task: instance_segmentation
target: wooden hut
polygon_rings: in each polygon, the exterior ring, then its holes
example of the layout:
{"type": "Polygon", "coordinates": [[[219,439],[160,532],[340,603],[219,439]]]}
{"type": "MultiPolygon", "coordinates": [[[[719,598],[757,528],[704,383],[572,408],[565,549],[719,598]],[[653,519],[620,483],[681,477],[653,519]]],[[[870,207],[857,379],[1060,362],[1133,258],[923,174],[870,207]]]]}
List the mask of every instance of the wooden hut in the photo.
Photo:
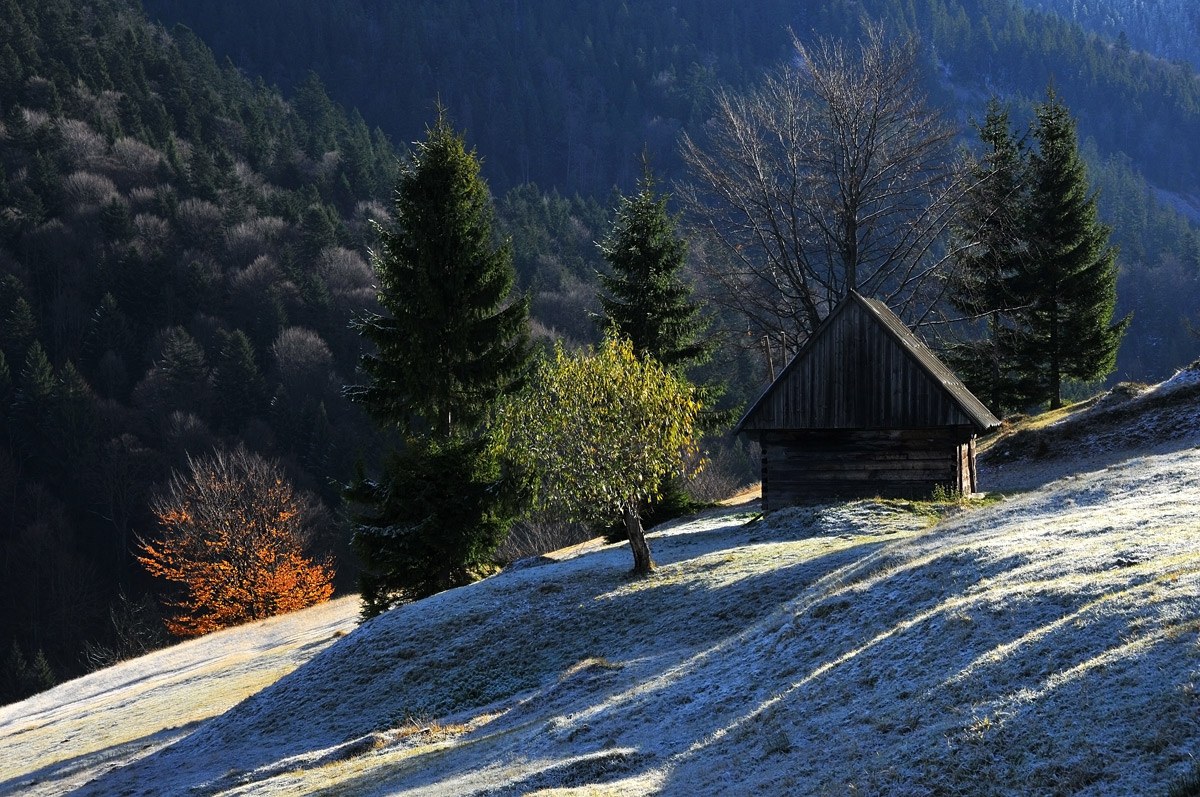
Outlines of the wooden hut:
{"type": "Polygon", "coordinates": [[[937,486],[966,493],[977,492],[975,436],[1001,423],[886,305],[852,292],[830,314],[734,429],[759,439],[762,455],[762,505],[765,513],[796,504],[839,498],[871,497],[928,497],[937,486]]]}

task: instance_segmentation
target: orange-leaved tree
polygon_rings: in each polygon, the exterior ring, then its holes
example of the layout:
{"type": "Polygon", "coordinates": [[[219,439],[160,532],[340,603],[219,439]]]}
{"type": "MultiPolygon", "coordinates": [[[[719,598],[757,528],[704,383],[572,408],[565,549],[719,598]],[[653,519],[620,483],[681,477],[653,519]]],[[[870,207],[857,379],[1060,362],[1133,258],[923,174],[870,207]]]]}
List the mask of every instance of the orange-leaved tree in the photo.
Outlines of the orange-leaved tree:
{"type": "Polygon", "coordinates": [[[165,604],[176,612],[165,621],[170,633],[180,636],[197,636],[214,630],[291,611],[326,601],[332,593],[333,568],[329,559],[317,564],[303,553],[315,520],[321,513],[315,501],[295,492],[278,465],[240,447],[232,452],[218,451],[188,460],[188,473],[173,472],[166,488],[153,498],[150,507],[160,522],[161,533],[156,539],[139,539],[139,561],[151,575],[177,583],[179,596],[165,604]]]}

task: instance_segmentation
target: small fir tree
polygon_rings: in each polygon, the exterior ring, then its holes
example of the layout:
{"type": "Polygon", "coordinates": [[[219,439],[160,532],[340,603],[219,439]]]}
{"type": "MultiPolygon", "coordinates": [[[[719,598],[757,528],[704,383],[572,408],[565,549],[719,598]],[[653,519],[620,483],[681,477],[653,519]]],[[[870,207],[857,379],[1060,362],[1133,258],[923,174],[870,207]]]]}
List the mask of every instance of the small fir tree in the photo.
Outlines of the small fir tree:
{"type": "Polygon", "coordinates": [[[1019,294],[1019,281],[1029,256],[1029,243],[1024,233],[1023,218],[1028,200],[1028,150],[1010,128],[1008,111],[994,96],[988,103],[985,120],[976,126],[984,149],[982,157],[972,163],[972,185],[955,228],[958,244],[954,267],[947,282],[949,304],[984,330],[982,335],[953,343],[946,357],[973,392],[985,400],[996,412],[1018,408],[1027,400],[1027,389],[1017,373],[1017,354],[1025,332],[1022,312],[1028,301],[1019,294]]]}
{"type": "Polygon", "coordinates": [[[643,174],[634,197],[622,197],[611,232],[601,245],[603,256],[612,270],[612,274],[600,274],[599,281],[604,291],[601,296],[605,324],[630,340],[638,356],[652,358],[682,376],[685,369],[706,360],[712,348],[702,335],[709,324],[692,298],[692,287],[681,278],[686,264],[686,243],[676,232],[676,220],[668,211],[669,195],[658,193],[656,179],[643,155],[643,174]]]}
{"type": "Polygon", "coordinates": [[[347,499],[365,508],[357,516],[352,546],[366,567],[360,578],[363,617],[372,617],[403,601],[413,600],[472,581],[487,573],[494,552],[503,541],[515,515],[516,497],[505,491],[498,459],[485,437],[411,438],[405,447],[390,454],[384,465],[384,478],[372,481],[362,471],[346,491],[347,499]]]}

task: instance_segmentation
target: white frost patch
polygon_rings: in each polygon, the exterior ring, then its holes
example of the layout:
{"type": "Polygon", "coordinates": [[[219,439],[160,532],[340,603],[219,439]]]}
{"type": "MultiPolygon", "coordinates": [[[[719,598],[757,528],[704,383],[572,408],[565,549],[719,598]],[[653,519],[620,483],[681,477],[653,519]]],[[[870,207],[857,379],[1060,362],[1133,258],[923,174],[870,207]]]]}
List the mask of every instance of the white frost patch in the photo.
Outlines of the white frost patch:
{"type": "Polygon", "coordinates": [[[1151,392],[1168,393],[1180,389],[1200,384],[1200,363],[1194,363],[1176,372],[1171,378],[1151,388],[1151,392]]]}

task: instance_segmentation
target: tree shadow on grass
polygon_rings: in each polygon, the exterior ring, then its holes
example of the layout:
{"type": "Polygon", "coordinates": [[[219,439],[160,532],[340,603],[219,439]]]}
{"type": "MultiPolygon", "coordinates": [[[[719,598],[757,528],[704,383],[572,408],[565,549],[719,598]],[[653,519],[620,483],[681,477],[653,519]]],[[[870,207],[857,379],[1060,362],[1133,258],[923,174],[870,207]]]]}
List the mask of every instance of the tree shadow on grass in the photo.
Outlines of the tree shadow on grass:
{"type": "Polygon", "coordinates": [[[113,769],[130,760],[152,754],[190,735],[203,722],[198,720],[179,727],[163,729],[142,737],[60,761],[0,782],[0,795],[61,794],[70,789],[84,788],[80,793],[87,793],[89,782],[96,778],[101,778],[113,769]],[[45,789],[39,789],[44,784],[45,789]]]}

